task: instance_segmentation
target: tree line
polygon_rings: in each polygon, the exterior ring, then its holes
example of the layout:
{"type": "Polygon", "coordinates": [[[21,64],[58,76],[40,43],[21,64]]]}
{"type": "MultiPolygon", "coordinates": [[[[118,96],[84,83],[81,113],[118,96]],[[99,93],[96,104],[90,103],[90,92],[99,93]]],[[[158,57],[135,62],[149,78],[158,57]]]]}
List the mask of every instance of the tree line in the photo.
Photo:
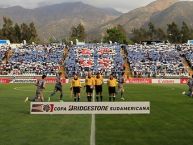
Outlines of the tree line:
{"type": "MultiPolygon", "coordinates": [[[[102,39],[103,42],[107,42],[108,43],[110,41],[119,43],[124,44],[140,43],[144,41],[160,41],[174,43],[186,43],[188,40],[193,39],[193,29],[188,26],[185,22],[182,22],[181,28],[180,26],[178,26],[175,22],[171,22],[173,23],[167,25],[167,28],[165,32],[162,28],[156,28],[154,24],[150,22],[147,28],[144,28],[142,27],[138,29],[133,29],[131,34],[132,35],[128,36],[124,28],[120,25],[107,29],[103,38],[102,39]]],[[[85,40],[86,36],[85,30],[83,25],[81,24],[80,24],[76,27],[72,27],[71,32],[70,40],[78,39],[81,40],[85,40]]]]}
{"type": "Polygon", "coordinates": [[[24,39],[28,43],[36,42],[37,43],[39,41],[37,31],[34,23],[32,21],[29,25],[25,23],[23,23],[20,25],[17,23],[14,24],[12,20],[9,18],[3,17],[3,25],[1,29],[0,30],[0,39],[5,39],[10,40],[11,43],[21,43],[24,39]]]}
{"type": "Polygon", "coordinates": [[[138,43],[143,41],[152,40],[168,41],[172,43],[186,43],[188,40],[193,39],[193,29],[188,27],[188,25],[184,22],[182,22],[182,26],[181,27],[179,26],[174,22],[171,22],[173,23],[167,25],[166,33],[163,29],[159,28],[156,28],[153,23],[150,22],[148,25],[148,28],[145,29],[145,28],[134,29],[132,32],[132,41],[134,42],[138,42],[138,43]]]}
{"type": "MultiPolygon", "coordinates": [[[[115,42],[119,43],[124,44],[128,43],[127,35],[125,30],[124,29],[121,25],[117,25],[117,26],[106,30],[106,34],[102,39],[98,40],[89,40],[89,42],[93,43],[100,42],[109,43],[109,41],[115,42]]],[[[76,38],[77,39],[81,41],[85,41],[85,40],[87,37],[84,26],[81,24],[76,25],[78,26],[72,26],[70,33],[70,37],[69,40],[75,42],[76,38]]],[[[68,40],[64,40],[65,42],[68,40]]]]}

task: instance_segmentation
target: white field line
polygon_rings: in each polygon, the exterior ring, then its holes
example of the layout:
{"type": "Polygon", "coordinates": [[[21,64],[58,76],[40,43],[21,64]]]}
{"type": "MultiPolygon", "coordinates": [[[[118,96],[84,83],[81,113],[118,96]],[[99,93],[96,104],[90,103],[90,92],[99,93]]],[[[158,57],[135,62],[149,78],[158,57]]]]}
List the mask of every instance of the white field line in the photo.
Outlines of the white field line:
{"type": "Polygon", "coordinates": [[[95,114],[92,114],[91,126],[91,130],[90,141],[90,145],[95,145],[95,114]]]}
{"type": "MultiPolygon", "coordinates": [[[[15,87],[14,90],[24,92],[34,92],[35,90],[36,89],[32,90],[28,90],[21,87],[15,87]]],[[[46,92],[54,92],[52,91],[43,91],[46,92]]]]}
{"type": "MultiPolygon", "coordinates": [[[[95,122],[95,114],[92,114],[91,123],[91,128],[90,141],[90,145],[95,145],[96,140],[95,139],[95,133],[96,129],[95,122]]],[[[95,90],[93,90],[93,92],[92,99],[94,103],[95,101],[95,90]]]]}

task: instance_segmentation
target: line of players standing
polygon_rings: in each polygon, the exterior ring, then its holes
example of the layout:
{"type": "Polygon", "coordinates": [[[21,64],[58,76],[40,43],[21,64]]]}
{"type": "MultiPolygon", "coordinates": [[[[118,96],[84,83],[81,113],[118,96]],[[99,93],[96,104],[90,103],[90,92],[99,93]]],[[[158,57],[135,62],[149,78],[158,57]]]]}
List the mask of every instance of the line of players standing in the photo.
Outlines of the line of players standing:
{"type": "MultiPolygon", "coordinates": [[[[85,80],[85,83],[84,88],[86,89],[87,101],[90,102],[95,98],[96,98],[97,103],[98,101],[102,102],[103,100],[103,83],[104,83],[102,75],[99,73],[96,74],[96,76],[91,76],[93,75],[89,72],[85,80]],[[95,94],[94,92],[95,89],[95,94]]],[[[109,101],[115,101],[116,99],[116,92],[117,94],[116,88],[118,85],[118,89],[121,94],[121,99],[124,100],[124,91],[123,84],[125,83],[124,74],[123,72],[122,74],[118,79],[118,81],[113,75],[113,74],[110,75],[108,80],[107,83],[109,95],[109,101]]],[[[79,102],[80,100],[82,86],[81,81],[77,74],[74,74],[74,76],[72,80],[71,81],[71,88],[70,86],[71,92],[71,96],[73,96],[75,102],[79,102]]],[[[41,80],[38,80],[36,84],[34,84],[38,87],[36,89],[36,93],[35,97],[31,98],[26,97],[25,102],[30,101],[38,101],[43,102],[44,100],[43,92],[45,89],[45,80],[46,76],[44,75],[43,75],[41,80]]],[[[56,93],[56,92],[60,92],[60,100],[62,103],[63,96],[62,81],[61,83],[62,77],[62,73],[58,73],[58,74],[56,77],[56,82],[54,90],[48,98],[48,101],[50,101],[52,96],[53,97],[56,93]]]]}

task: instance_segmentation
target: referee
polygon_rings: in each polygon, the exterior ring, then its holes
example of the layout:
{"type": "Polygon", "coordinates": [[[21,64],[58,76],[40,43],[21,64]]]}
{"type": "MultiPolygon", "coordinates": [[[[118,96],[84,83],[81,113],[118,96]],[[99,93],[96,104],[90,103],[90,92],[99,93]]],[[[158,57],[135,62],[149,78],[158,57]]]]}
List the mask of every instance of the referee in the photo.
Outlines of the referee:
{"type": "Polygon", "coordinates": [[[92,101],[92,97],[93,91],[95,84],[95,80],[93,76],[92,76],[90,72],[89,71],[88,75],[85,80],[85,84],[87,97],[88,102],[91,102],[92,101]]]}
{"type": "Polygon", "coordinates": [[[71,89],[70,87],[71,91],[73,91],[74,98],[74,102],[79,102],[80,100],[80,93],[81,85],[80,80],[76,74],[75,74],[71,82],[71,89]]]}
{"type": "Polygon", "coordinates": [[[98,72],[95,78],[95,85],[96,99],[98,103],[99,99],[99,95],[100,96],[100,100],[102,103],[103,99],[102,92],[103,78],[101,74],[100,76],[100,72],[99,74],[98,72]]]}
{"type": "Polygon", "coordinates": [[[109,101],[113,101],[114,102],[116,97],[116,95],[115,97],[116,91],[117,81],[112,74],[111,74],[107,83],[108,87],[109,95],[109,101]]]}

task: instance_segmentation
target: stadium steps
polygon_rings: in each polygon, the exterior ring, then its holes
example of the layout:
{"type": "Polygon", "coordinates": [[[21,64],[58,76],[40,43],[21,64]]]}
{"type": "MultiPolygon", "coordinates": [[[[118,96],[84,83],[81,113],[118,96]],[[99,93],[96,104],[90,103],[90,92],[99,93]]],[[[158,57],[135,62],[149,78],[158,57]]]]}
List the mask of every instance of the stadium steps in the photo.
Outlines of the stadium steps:
{"type": "Polygon", "coordinates": [[[64,48],[64,61],[68,55],[68,48],[64,48]]]}
{"type": "MultiPolygon", "coordinates": [[[[65,67],[64,66],[60,66],[60,72],[62,72],[62,76],[65,77],[67,76],[65,69],[65,67]]],[[[64,62],[66,58],[68,55],[68,48],[66,46],[64,49],[64,58],[63,65],[64,63],[64,62]]]]}
{"type": "Polygon", "coordinates": [[[187,67],[188,73],[191,77],[193,75],[193,71],[191,67],[185,58],[182,58],[182,61],[185,67],[186,69],[187,67]]]}
{"type": "Polygon", "coordinates": [[[65,71],[65,70],[64,66],[60,66],[60,68],[59,73],[60,71],[62,73],[62,77],[65,77],[66,76],[65,71]]]}
{"type": "Polygon", "coordinates": [[[121,50],[121,54],[124,59],[125,72],[125,76],[128,78],[132,78],[132,74],[131,71],[130,66],[126,58],[127,55],[126,54],[124,50],[122,48],[121,50]]]}
{"type": "Polygon", "coordinates": [[[13,54],[12,50],[7,50],[3,59],[2,59],[4,63],[7,63],[13,54]]]}
{"type": "Polygon", "coordinates": [[[2,60],[3,63],[6,63],[6,57],[4,56],[2,60]]]}

